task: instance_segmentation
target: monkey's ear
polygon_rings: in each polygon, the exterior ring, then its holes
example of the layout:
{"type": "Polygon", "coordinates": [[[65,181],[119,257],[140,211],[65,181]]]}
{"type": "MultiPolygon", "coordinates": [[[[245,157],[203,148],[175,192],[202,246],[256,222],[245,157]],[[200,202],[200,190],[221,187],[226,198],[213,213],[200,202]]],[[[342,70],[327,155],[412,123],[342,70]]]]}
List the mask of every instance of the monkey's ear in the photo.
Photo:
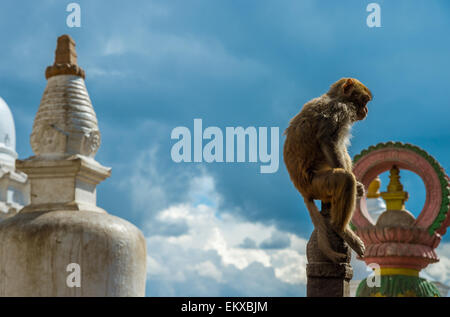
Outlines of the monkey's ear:
{"type": "Polygon", "coordinates": [[[352,78],[348,78],[342,86],[344,95],[348,96],[351,95],[352,92],[355,86],[355,82],[352,78]]]}

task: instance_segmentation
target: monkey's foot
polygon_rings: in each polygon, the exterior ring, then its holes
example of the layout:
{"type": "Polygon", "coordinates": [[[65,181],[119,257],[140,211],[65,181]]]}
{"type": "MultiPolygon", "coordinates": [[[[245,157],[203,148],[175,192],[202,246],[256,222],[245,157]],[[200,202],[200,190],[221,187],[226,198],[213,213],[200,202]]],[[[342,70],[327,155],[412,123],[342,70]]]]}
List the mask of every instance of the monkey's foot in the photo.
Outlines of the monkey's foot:
{"type": "Polygon", "coordinates": [[[346,261],[347,257],[347,255],[343,253],[339,253],[334,251],[326,251],[328,252],[323,252],[325,256],[329,258],[332,262],[337,263],[341,263],[346,261]]]}
{"type": "Polygon", "coordinates": [[[365,250],[365,247],[363,241],[348,227],[343,230],[343,231],[338,228],[334,225],[332,225],[333,230],[349,245],[351,249],[352,249],[362,258],[364,254],[365,250]]]}
{"type": "Polygon", "coordinates": [[[323,254],[333,262],[335,263],[339,263],[343,262],[347,259],[347,255],[343,253],[340,253],[335,251],[331,248],[330,243],[326,234],[322,230],[318,229],[317,236],[318,247],[323,254]]]}

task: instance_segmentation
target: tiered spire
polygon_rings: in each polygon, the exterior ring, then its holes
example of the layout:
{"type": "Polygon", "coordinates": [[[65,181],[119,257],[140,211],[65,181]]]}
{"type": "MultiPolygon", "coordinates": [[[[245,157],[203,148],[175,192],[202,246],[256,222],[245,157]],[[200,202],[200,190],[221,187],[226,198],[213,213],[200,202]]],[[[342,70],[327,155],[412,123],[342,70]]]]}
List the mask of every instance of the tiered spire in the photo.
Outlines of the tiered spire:
{"type": "Polygon", "coordinates": [[[94,157],[100,145],[100,134],[95,113],[84,82],[84,72],[77,64],[77,55],[75,51],[75,43],[67,34],[58,38],[55,54],[55,63],[47,68],[46,73],[48,83],[43,95],[39,109],[35,119],[31,139],[31,145],[34,152],[37,156],[56,157],[78,154],[90,157],[94,157]]]}
{"type": "Polygon", "coordinates": [[[30,141],[33,150],[36,156],[25,160],[17,160],[17,167],[29,175],[32,185],[31,204],[23,210],[30,211],[39,210],[44,203],[46,209],[69,210],[84,210],[105,212],[96,206],[96,185],[110,175],[110,168],[104,167],[93,159],[100,145],[100,135],[96,115],[84,82],[84,72],[77,64],[77,55],[75,51],[75,43],[67,34],[58,38],[55,54],[55,63],[47,68],[46,73],[48,80],[34,123],[30,141]]]}
{"type": "Polygon", "coordinates": [[[83,69],[77,65],[77,55],[75,49],[75,43],[72,38],[68,35],[63,35],[58,38],[57,43],[57,47],[55,53],[55,63],[51,66],[47,67],[45,75],[47,80],[48,79],[53,76],[60,75],[73,75],[85,78],[85,73],[83,69]]]}
{"type": "Polygon", "coordinates": [[[400,182],[400,178],[398,166],[394,165],[391,169],[389,179],[390,177],[390,183],[388,184],[388,188],[387,192],[382,192],[381,194],[382,198],[386,201],[387,210],[405,210],[405,203],[408,199],[408,192],[403,191],[403,186],[400,182]]]}

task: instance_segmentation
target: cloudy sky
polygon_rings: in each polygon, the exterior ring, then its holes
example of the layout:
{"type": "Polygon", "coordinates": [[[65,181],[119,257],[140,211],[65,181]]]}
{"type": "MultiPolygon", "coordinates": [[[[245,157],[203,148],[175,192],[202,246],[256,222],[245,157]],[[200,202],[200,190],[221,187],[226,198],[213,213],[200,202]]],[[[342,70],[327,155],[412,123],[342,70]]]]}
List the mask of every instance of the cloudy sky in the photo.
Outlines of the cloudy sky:
{"type": "MultiPolygon", "coordinates": [[[[260,163],[174,163],[169,152],[175,142],[170,136],[174,127],[187,126],[192,132],[194,118],[201,118],[205,127],[279,127],[281,132],[306,101],[325,92],[331,83],[342,77],[357,77],[373,91],[368,118],[354,126],[352,144],[349,151],[352,156],[371,145],[391,140],[413,143],[429,151],[448,172],[450,161],[450,43],[447,39],[450,27],[450,4],[446,1],[378,1],[381,7],[381,28],[368,28],[366,22],[368,1],[352,0],[341,2],[333,1],[189,0],[131,1],[77,1],[81,7],[81,28],[69,28],[66,24],[68,1],[22,1],[3,0],[0,5],[0,94],[10,106],[16,121],[18,154],[21,159],[32,155],[29,141],[33,120],[46,84],[44,69],[53,63],[56,38],[62,34],[70,34],[77,43],[78,63],[86,70],[86,83],[97,115],[102,136],[102,144],[96,158],[104,165],[112,167],[112,176],[98,187],[98,204],[109,212],[135,223],[146,234],[148,249],[147,296],[305,296],[305,245],[313,228],[301,198],[290,182],[282,161],[281,150],[284,137],[280,135],[280,166],[276,173],[260,174],[260,163]]],[[[411,193],[406,207],[417,216],[426,200],[421,179],[410,173],[402,173],[405,189],[411,193]]],[[[450,284],[450,235],[446,236],[438,250],[442,262],[428,267],[427,274],[433,279],[450,284]]],[[[362,262],[354,261],[356,280],[365,277],[367,273],[362,262]]]]}

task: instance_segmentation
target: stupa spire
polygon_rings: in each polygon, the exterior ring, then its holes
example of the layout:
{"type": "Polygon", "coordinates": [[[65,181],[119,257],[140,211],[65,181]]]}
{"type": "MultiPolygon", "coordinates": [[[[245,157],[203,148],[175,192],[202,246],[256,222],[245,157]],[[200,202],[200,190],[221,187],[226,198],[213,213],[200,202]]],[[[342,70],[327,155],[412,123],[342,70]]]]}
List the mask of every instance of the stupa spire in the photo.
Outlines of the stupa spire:
{"type": "Polygon", "coordinates": [[[100,133],[98,127],[96,115],[84,82],[85,73],[77,64],[77,55],[75,51],[75,43],[69,35],[63,35],[58,38],[54,65],[47,67],[46,74],[48,81],[34,123],[31,138],[31,145],[34,152],[37,156],[56,157],[69,156],[78,154],[93,158],[100,145],[100,133]]]}
{"type": "Polygon", "coordinates": [[[59,37],[57,41],[57,47],[55,51],[55,60],[53,65],[47,67],[45,75],[47,80],[48,79],[53,76],[60,75],[73,75],[85,78],[85,73],[83,69],[77,65],[77,56],[75,48],[76,45],[74,41],[70,36],[65,34],[59,37]]]}
{"type": "Polygon", "coordinates": [[[57,47],[55,53],[55,64],[68,64],[77,65],[77,55],[75,49],[75,43],[69,35],[63,35],[58,38],[57,43],[57,47]]]}
{"type": "Polygon", "coordinates": [[[111,169],[103,166],[94,160],[95,155],[100,145],[100,133],[96,116],[83,77],[77,64],[77,58],[75,50],[75,43],[69,35],[63,35],[58,38],[54,65],[47,68],[48,81],[34,121],[30,142],[35,156],[26,160],[18,160],[18,168],[33,178],[34,183],[42,182],[43,186],[35,186],[34,191],[41,191],[32,193],[31,203],[25,210],[36,210],[40,204],[46,204],[54,209],[75,210],[106,211],[96,206],[96,185],[111,175],[111,169]]]}
{"type": "Polygon", "coordinates": [[[389,174],[390,181],[387,188],[388,188],[387,192],[382,192],[381,195],[386,202],[387,210],[405,210],[405,203],[408,199],[408,192],[403,191],[403,186],[400,181],[400,172],[397,166],[394,164],[390,171],[390,176],[389,174]]]}

